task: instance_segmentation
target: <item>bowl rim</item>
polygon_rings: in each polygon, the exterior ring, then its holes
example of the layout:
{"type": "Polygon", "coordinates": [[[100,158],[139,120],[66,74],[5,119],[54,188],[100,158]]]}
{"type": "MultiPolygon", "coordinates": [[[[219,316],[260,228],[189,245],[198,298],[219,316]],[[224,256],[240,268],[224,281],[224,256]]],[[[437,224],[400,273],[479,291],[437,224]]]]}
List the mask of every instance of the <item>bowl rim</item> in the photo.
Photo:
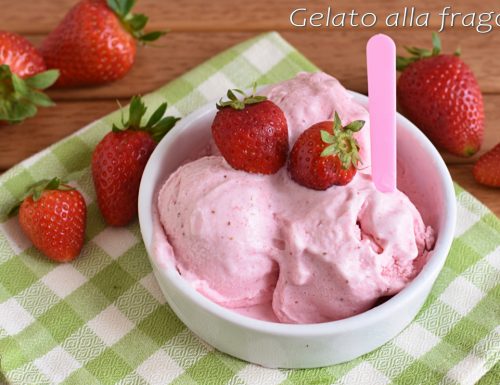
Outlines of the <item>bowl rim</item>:
{"type": "MultiPolygon", "coordinates": [[[[450,249],[455,230],[456,218],[456,201],[453,183],[448,169],[438,151],[426,136],[411,122],[397,112],[397,124],[410,132],[420,143],[433,160],[433,166],[437,168],[445,198],[444,206],[445,214],[445,219],[442,225],[432,254],[420,272],[405,288],[385,302],[373,308],[354,316],[339,320],[313,324],[288,324],[256,319],[241,314],[217,304],[201,294],[185,280],[180,275],[175,269],[162,269],[157,265],[152,248],[152,237],[154,219],[152,214],[150,193],[148,197],[148,185],[154,185],[158,182],[149,176],[159,163],[157,160],[177,137],[179,133],[188,127],[191,123],[215,110],[215,100],[195,110],[179,121],[171,131],[158,145],[152,154],[146,166],[141,180],[138,204],[140,229],[150,261],[160,278],[167,280],[186,296],[194,305],[229,323],[264,334],[294,337],[311,337],[342,333],[363,328],[375,323],[393,314],[420,295],[422,291],[432,285],[443,267],[450,249]]],[[[349,91],[356,101],[366,108],[368,104],[368,97],[353,91],[349,91]]]]}

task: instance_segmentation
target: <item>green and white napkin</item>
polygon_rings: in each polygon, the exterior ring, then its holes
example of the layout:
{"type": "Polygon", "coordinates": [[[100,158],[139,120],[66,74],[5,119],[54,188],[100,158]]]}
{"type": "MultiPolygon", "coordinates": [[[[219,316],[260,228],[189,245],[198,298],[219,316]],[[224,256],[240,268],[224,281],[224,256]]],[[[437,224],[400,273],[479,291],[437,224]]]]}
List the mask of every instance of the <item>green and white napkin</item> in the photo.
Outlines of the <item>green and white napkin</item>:
{"type": "MultiPolygon", "coordinates": [[[[21,163],[0,177],[0,213],[4,213],[21,195],[27,186],[40,179],[57,176],[73,181],[85,196],[88,207],[87,241],[81,256],[72,263],[60,264],[50,262],[37,251],[23,235],[15,217],[0,224],[0,370],[6,383],[13,384],[182,384],[371,384],[472,384],[478,381],[483,384],[500,384],[500,220],[466,192],[457,186],[458,222],[456,237],[446,263],[425,305],[416,318],[400,335],[377,350],[348,363],[312,370],[276,370],[259,367],[218,352],[193,335],[177,318],[166,303],[156,283],[141,238],[137,221],[126,228],[112,228],[105,225],[98,211],[89,168],[91,152],[120,114],[115,112],[21,163]]],[[[260,84],[281,81],[302,70],[313,71],[318,69],[276,33],[268,33],[242,43],[218,55],[160,89],[146,96],[146,102],[154,107],[165,100],[169,102],[169,114],[184,116],[198,107],[224,94],[228,88],[248,87],[256,81],[260,84]]]]}

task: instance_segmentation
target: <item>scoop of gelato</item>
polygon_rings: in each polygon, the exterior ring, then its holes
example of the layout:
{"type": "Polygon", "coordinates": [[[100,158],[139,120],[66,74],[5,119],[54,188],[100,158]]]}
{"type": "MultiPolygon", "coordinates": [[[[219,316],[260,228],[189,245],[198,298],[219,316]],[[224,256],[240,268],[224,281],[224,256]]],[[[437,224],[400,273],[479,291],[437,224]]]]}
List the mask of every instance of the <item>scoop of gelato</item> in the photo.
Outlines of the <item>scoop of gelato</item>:
{"type": "Polygon", "coordinates": [[[275,229],[273,218],[261,213],[268,211],[271,198],[267,181],[264,175],[250,174],[234,170],[220,157],[205,157],[180,167],[167,181],[159,193],[158,204],[160,219],[174,252],[178,271],[202,293],[219,304],[229,307],[249,306],[271,300],[277,278],[278,268],[277,262],[271,257],[273,233],[275,229]]]}
{"type": "Polygon", "coordinates": [[[158,203],[160,220],[169,243],[179,272],[200,292],[215,302],[229,308],[240,308],[272,302],[273,311],[279,321],[291,323],[315,323],[345,318],[362,312],[372,307],[380,298],[397,293],[418,273],[434,243],[432,229],[425,226],[417,209],[402,192],[382,193],[376,190],[369,175],[357,174],[350,184],[331,188],[325,191],[310,190],[297,184],[290,179],[285,168],[273,175],[258,175],[232,169],[221,156],[208,156],[182,166],[166,181],[159,194],[158,203]]]}

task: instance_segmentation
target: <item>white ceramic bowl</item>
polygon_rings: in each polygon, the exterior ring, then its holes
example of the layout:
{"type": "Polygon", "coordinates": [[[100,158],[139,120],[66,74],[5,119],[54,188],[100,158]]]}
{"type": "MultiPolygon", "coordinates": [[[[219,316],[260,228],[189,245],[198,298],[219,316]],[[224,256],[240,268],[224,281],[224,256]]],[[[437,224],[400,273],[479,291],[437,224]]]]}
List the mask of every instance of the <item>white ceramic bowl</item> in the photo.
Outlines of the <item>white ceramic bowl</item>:
{"type": "MultiPolygon", "coordinates": [[[[456,218],[456,208],[453,184],[449,173],[440,155],[427,138],[409,121],[401,115],[397,116],[398,176],[398,188],[405,192],[419,209],[425,207],[423,220],[437,231],[437,240],[431,257],[419,275],[402,291],[384,303],[364,313],[345,319],[328,323],[297,325],[273,323],[249,318],[215,304],[192,288],[180,275],[173,265],[170,269],[160,269],[152,253],[154,210],[158,190],[173,171],[191,154],[195,154],[207,144],[211,134],[210,127],[216,112],[215,103],[210,103],[181,120],[156,148],[147,164],[141,183],[139,197],[139,215],[141,231],[156,277],[168,303],[175,313],[194,333],[219,350],[244,360],[268,367],[293,368],[306,368],[319,367],[348,361],[373,350],[394,337],[408,325],[423,305],[444,263],[452,242],[456,218]]],[[[353,93],[357,101],[366,106],[368,100],[366,96],[353,93]]]]}

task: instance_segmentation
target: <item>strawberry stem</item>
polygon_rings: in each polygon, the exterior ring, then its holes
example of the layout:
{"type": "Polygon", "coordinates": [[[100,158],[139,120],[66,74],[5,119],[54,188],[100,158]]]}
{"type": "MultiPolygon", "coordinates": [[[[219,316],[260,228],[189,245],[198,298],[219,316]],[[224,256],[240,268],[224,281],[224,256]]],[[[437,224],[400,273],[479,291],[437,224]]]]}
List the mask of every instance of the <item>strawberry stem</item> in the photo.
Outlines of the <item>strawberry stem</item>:
{"type": "Polygon", "coordinates": [[[245,108],[246,105],[256,104],[268,99],[264,96],[255,95],[257,85],[254,83],[253,87],[253,91],[250,96],[245,93],[239,89],[229,89],[227,92],[227,97],[229,100],[223,102],[222,97],[216,105],[217,109],[221,109],[225,107],[230,107],[237,110],[241,110],[245,108]],[[234,94],[237,93],[244,97],[242,101],[234,94]]]}
{"type": "Polygon", "coordinates": [[[344,169],[348,169],[352,166],[357,167],[358,163],[362,163],[359,154],[359,145],[353,134],[359,131],[363,128],[365,121],[359,120],[354,121],[343,127],[339,115],[335,111],[332,129],[333,134],[324,130],[320,132],[323,143],[329,144],[324,149],[321,154],[322,157],[334,155],[340,159],[344,169]]]}
{"type": "Polygon", "coordinates": [[[122,111],[121,120],[121,127],[115,124],[112,125],[112,132],[119,132],[127,130],[145,131],[150,133],[153,139],[158,142],[172,129],[180,118],[171,116],[164,116],[168,106],[167,102],[162,103],[151,115],[146,124],[142,124],[143,118],[147,111],[147,108],[140,96],[133,96],[130,103],[128,120],[126,120],[122,111]]]}
{"type": "Polygon", "coordinates": [[[25,79],[23,79],[11,71],[9,65],[3,64],[0,67],[0,121],[6,121],[12,124],[20,122],[37,114],[37,107],[47,107],[55,105],[51,99],[41,91],[51,86],[57,79],[59,75],[59,70],[50,70],[37,74],[25,79]]]}
{"type": "Polygon", "coordinates": [[[141,43],[145,44],[156,40],[167,33],[167,31],[155,31],[147,33],[143,30],[149,19],[145,14],[132,14],[131,11],[135,4],[135,0],[107,0],[108,7],[116,14],[126,31],[141,43]]]}
{"type": "MultiPolygon", "coordinates": [[[[408,66],[417,61],[427,58],[441,55],[442,47],[441,40],[438,33],[432,32],[432,38],[433,46],[432,51],[428,49],[424,49],[415,47],[404,47],[409,54],[410,52],[411,57],[396,56],[396,67],[398,71],[404,71],[408,66]]],[[[460,49],[458,48],[453,55],[460,56],[460,49]]]]}

